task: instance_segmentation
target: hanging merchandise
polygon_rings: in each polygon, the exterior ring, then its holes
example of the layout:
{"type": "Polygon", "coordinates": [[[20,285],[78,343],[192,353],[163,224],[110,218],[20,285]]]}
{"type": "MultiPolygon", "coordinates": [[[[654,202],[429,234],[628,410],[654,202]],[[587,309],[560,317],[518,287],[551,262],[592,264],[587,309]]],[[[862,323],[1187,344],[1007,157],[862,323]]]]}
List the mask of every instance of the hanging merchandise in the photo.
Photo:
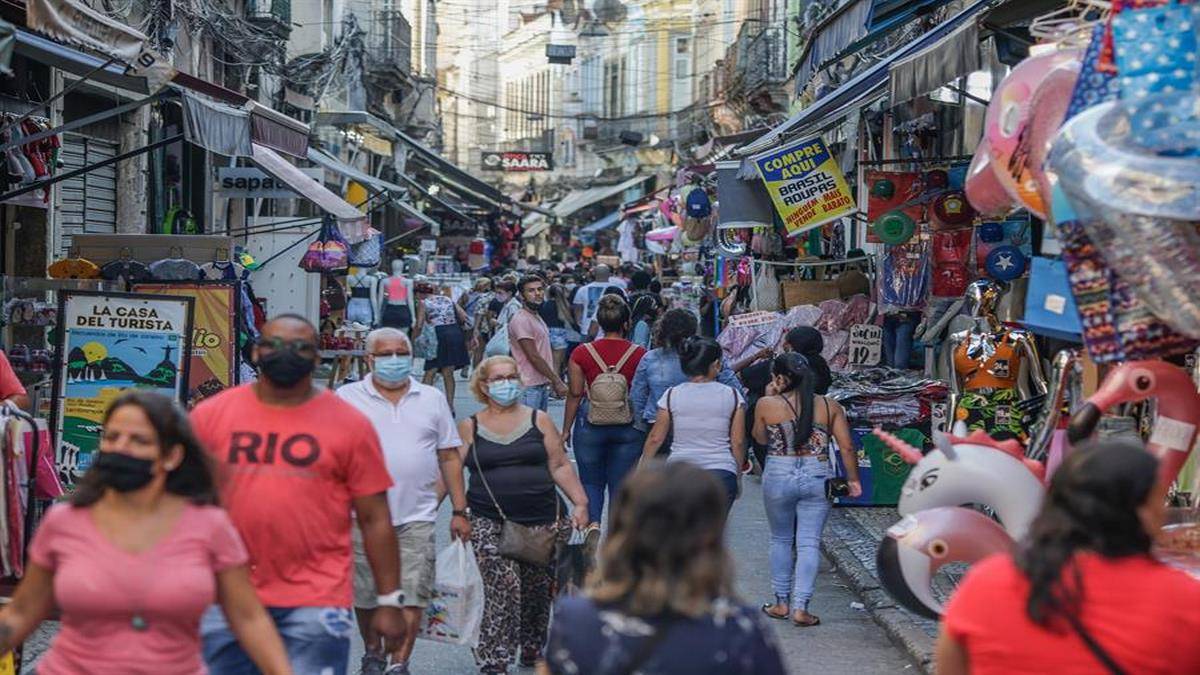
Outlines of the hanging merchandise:
{"type": "Polygon", "coordinates": [[[980,142],[968,170],[966,181],[965,193],[972,206],[984,217],[1000,217],[1009,213],[1013,208],[1012,200],[1004,189],[997,172],[992,169],[990,147],[985,137],[980,142]]]}
{"type": "Polygon", "coordinates": [[[711,215],[712,211],[712,203],[706,190],[700,186],[694,186],[687,194],[685,200],[686,210],[686,214],[689,218],[698,219],[704,219],[711,215]]]}
{"type": "Polygon", "coordinates": [[[73,252],[71,257],[59,260],[48,266],[47,274],[50,278],[59,279],[94,279],[101,276],[101,269],[91,261],[78,257],[73,252]]]}
{"type": "Polygon", "coordinates": [[[1069,120],[1084,110],[1093,106],[1116,98],[1119,94],[1116,74],[1100,69],[1099,56],[1104,39],[1106,24],[1100,23],[1093,28],[1092,37],[1082,59],[1081,68],[1065,118],[1069,120]]]}
{"type": "Polygon", "coordinates": [[[993,170],[1011,199],[1041,218],[1045,218],[1045,205],[1031,171],[1032,141],[1035,129],[1033,124],[1036,118],[1038,135],[1045,143],[1060,124],[1068,102],[1066,93],[1072,91],[1074,80],[1077,76],[1081,54],[1079,50],[1060,50],[1032,57],[1018,64],[993,93],[985,118],[985,136],[993,170]],[[1042,85],[1058,90],[1058,94],[1046,94],[1062,101],[1061,109],[1054,107],[1061,115],[1036,114],[1032,101],[1042,85]],[[1066,69],[1053,77],[1049,76],[1060,68],[1066,69]]]}
{"type": "Polygon", "coordinates": [[[1200,20],[1200,6],[1179,4],[1178,0],[1172,0],[1163,6],[1132,9],[1116,14],[1112,20],[1113,47],[1122,99],[1137,100],[1158,93],[1189,92],[1197,82],[1197,46],[1196,27],[1200,20]]]}
{"type": "Polygon", "coordinates": [[[885,246],[882,258],[879,279],[879,303],[894,308],[917,308],[923,305],[927,294],[928,286],[930,256],[928,242],[917,240],[901,246],[885,246]]]}
{"type": "Polygon", "coordinates": [[[988,253],[985,260],[985,269],[990,278],[1000,281],[1011,281],[1021,277],[1026,272],[1027,260],[1021,249],[1010,244],[1005,244],[992,248],[988,253]]]}
{"type": "Polygon", "coordinates": [[[1195,156],[1200,147],[1200,112],[1180,99],[1194,97],[1190,94],[1160,94],[1134,104],[1112,102],[1093,107],[1069,121],[1055,143],[1049,162],[1069,205],[1112,269],[1160,319],[1192,338],[1200,338],[1200,270],[1200,161],[1195,156]],[[1181,113],[1171,124],[1178,130],[1170,147],[1147,147],[1127,131],[1148,118],[1137,116],[1146,104],[1181,113]]]}
{"type": "Polygon", "coordinates": [[[936,232],[932,234],[933,264],[932,295],[936,297],[958,297],[962,295],[973,278],[969,265],[971,259],[970,252],[974,231],[970,228],[936,232]]]}
{"type": "Polygon", "coordinates": [[[912,237],[916,230],[916,224],[912,217],[904,210],[897,209],[885,213],[875,221],[872,230],[880,242],[895,246],[907,243],[912,237]]]}
{"type": "Polygon", "coordinates": [[[337,272],[346,270],[349,265],[348,257],[349,253],[349,246],[342,237],[332,216],[325,213],[317,240],[310,245],[299,263],[300,267],[309,272],[337,272]]]}
{"type": "Polygon", "coordinates": [[[773,312],[781,310],[781,289],[779,281],[772,266],[767,264],[760,264],[755,271],[753,283],[754,285],[751,306],[751,310],[769,311],[773,312]]]}
{"type": "Polygon", "coordinates": [[[367,238],[360,242],[351,246],[348,258],[348,264],[352,266],[370,268],[380,265],[382,254],[382,233],[372,228],[368,228],[367,238]]]}
{"type": "Polygon", "coordinates": [[[1040,257],[1032,258],[1029,287],[1027,292],[1023,324],[1034,333],[1073,342],[1080,342],[1082,330],[1079,311],[1072,294],[1066,262],[1040,257]]]}
{"type": "Polygon", "coordinates": [[[944,230],[960,228],[973,222],[976,214],[962,192],[954,190],[943,193],[934,198],[931,209],[931,222],[935,230],[944,230]]]}

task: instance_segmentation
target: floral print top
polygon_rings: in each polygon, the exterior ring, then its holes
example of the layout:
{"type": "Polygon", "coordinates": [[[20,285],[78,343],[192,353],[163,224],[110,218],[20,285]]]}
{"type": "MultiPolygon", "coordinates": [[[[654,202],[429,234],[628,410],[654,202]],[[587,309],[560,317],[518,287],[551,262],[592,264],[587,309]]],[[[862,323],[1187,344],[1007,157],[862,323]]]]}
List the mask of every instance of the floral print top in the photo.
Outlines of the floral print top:
{"type": "Polygon", "coordinates": [[[598,606],[587,597],[562,598],[556,606],[546,651],[547,666],[553,675],[622,675],[631,671],[643,675],[668,675],[676,673],[704,673],[719,672],[725,675],[782,675],[786,672],[770,631],[762,624],[760,612],[726,599],[715,600],[711,613],[699,618],[645,618],[628,615],[615,608],[598,606]],[[648,656],[639,664],[632,664],[646,642],[661,630],[667,631],[648,656]],[[715,671],[714,664],[723,664],[715,671]]]}

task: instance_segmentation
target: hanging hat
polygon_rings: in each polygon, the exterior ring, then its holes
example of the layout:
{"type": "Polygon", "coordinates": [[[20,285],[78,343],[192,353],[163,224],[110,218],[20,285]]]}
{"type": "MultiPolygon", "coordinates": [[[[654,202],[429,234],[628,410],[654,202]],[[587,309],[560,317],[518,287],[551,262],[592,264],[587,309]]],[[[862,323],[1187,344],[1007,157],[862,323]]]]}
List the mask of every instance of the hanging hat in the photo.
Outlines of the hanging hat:
{"type": "Polygon", "coordinates": [[[957,191],[951,191],[938,196],[933,202],[932,209],[935,220],[937,224],[946,228],[952,228],[966,225],[973,221],[975,214],[964,193],[957,191]]]}
{"type": "Polygon", "coordinates": [[[1005,190],[992,164],[990,147],[985,137],[979,144],[968,170],[965,185],[965,192],[971,205],[983,216],[1004,216],[1014,208],[1013,200],[1005,190]]]}
{"type": "Polygon", "coordinates": [[[908,214],[901,210],[893,210],[882,215],[874,222],[874,228],[876,235],[882,242],[892,245],[902,245],[911,239],[916,229],[916,224],[908,214]]]}
{"type": "Polygon", "coordinates": [[[979,241],[986,243],[996,243],[1001,241],[1004,236],[1004,229],[1002,223],[994,221],[989,221],[981,224],[978,229],[979,241]]]}
{"type": "Polygon", "coordinates": [[[896,190],[895,182],[890,179],[877,179],[871,186],[871,195],[879,199],[886,200],[890,200],[895,196],[896,190]]]}
{"type": "Polygon", "coordinates": [[[1018,247],[1006,244],[993,248],[986,257],[985,267],[990,277],[1000,281],[1011,281],[1020,277],[1024,274],[1027,264],[1026,258],[1018,247]]]}
{"type": "Polygon", "coordinates": [[[926,173],[924,178],[925,180],[926,189],[944,189],[949,187],[950,183],[949,175],[947,171],[943,169],[934,169],[926,173]]]}

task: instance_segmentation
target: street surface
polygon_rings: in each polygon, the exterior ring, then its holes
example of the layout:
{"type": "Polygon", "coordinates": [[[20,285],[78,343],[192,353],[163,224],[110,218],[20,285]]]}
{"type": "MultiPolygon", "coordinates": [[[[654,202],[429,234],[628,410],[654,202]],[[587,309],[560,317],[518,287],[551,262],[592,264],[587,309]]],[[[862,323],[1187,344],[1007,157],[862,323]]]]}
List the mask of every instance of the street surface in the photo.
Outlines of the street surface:
{"type": "MultiPolygon", "coordinates": [[[[904,653],[892,644],[882,630],[864,610],[851,607],[858,599],[824,559],[811,610],[823,619],[819,627],[801,629],[783,621],[769,621],[790,672],[798,675],[804,673],[875,675],[919,672],[904,653]]],[[[727,539],[735,561],[737,591],[745,602],[757,606],[771,599],[768,554],[769,533],[758,478],[749,477],[744,481],[743,496],[735,504],[728,523],[727,539]]],[[[418,639],[410,668],[414,675],[439,674],[467,675],[476,671],[470,649],[418,639]]],[[[44,652],[58,625],[49,621],[26,644],[27,651],[22,673],[33,673],[37,657],[44,652]]],[[[457,386],[456,411],[460,418],[473,413],[481,407],[472,397],[464,381],[457,386]]],[[[449,543],[449,505],[447,501],[440,510],[437,536],[439,549],[449,543]]],[[[351,675],[357,674],[363,645],[356,635],[351,656],[351,675]]],[[[561,425],[563,410],[562,401],[553,401],[550,412],[561,425]]],[[[512,672],[533,673],[529,669],[512,672]]]]}

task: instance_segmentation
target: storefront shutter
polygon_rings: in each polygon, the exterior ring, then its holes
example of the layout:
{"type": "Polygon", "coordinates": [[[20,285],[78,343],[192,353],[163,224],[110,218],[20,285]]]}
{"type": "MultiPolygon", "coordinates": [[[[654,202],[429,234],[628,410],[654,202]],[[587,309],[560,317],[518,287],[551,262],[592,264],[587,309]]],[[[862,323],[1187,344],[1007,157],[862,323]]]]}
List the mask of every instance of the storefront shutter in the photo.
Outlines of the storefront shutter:
{"type": "MultiPolygon", "coordinates": [[[[65,255],[70,248],[73,235],[81,233],[111,234],[116,232],[116,165],[112,164],[64,181],[60,185],[59,229],[61,234],[59,255],[65,255]]],[[[114,157],[117,153],[117,143],[73,133],[63,133],[60,172],[67,172],[114,157]]]]}

